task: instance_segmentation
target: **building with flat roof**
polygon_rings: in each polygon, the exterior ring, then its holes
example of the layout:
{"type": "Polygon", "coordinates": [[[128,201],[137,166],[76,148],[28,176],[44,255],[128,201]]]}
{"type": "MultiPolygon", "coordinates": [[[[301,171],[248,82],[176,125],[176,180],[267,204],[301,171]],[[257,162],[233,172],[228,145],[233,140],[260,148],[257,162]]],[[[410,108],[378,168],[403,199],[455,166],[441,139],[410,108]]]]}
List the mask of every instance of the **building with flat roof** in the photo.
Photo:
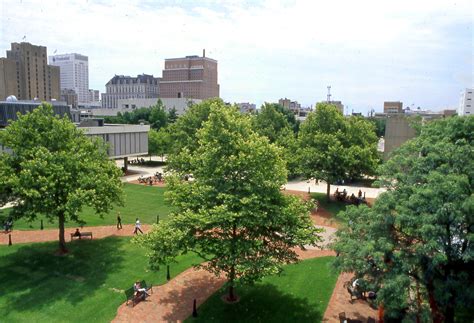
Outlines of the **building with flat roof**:
{"type": "Polygon", "coordinates": [[[62,89],[61,92],[61,101],[67,102],[65,103],[70,106],[74,109],[76,109],[78,106],[78,96],[76,92],[72,89],[62,89]]]}
{"type": "Polygon", "coordinates": [[[0,100],[5,100],[8,96],[13,95],[20,100],[31,100],[36,98],[43,101],[47,101],[60,98],[60,72],[58,67],[47,64],[47,48],[43,46],[38,46],[25,42],[19,43],[11,43],[11,49],[6,51],[7,57],[0,60],[0,100]]]}
{"type": "Polygon", "coordinates": [[[142,98],[140,99],[151,98],[158,98],[159,94],[159,78],[154,77],[153,75],[142,74],[135,77],[120,75],[115,75],[106,85],[106,93],[102,93],[102,108],[118,108],[118,99],[142,98]]]}
{"type": "MultiPolygon", "coordinates": [[[[24,114],[32,111],[39,106],[43,102],[30,100],[26,101],[25,100],[21,101],[10,95],[5,101],[0,101],[0,128],[6,127],[10,122],[18,119],[17,113],[24,114]]],[[[70,119],[70,108],[65,102],[59,101],[52,101],[47,103],[52,105],[54,113],[61,116],[66,116],[70,119]]]]}
{"type": "Polygon", "coordinates": [[[403,108],[403,103],[399,101],[385,101],[384,104],[384,108],[383,112],[387,114],[402,114],[404,113],[403,108]]]}
{"type": "Polygon", "coordinates": [[[60,68],[60,84],[61,90],[74,90],[78,97],[78,102],[89,102],[89,81],[88,58],[87,56],[75,53],[69,54],[61,54],[49,56],[49,64],[60,68]]]}
{"type": "Polygon", "coordinates": [[[474,90],[473,88],[467,88],[462,91],[461,96],[460,105],[458,109],[458,114],[459,116],[472,115],[474,114],[474,98],[473,94],[474,90]]]}
{"type": "Polygon", "coordinates": [[[237,103],[237,107],[238,106],[241,113],[255,113],[256,111],[256,105],[252,103],[247,102],[243,102],[241,103],[237,103]]]}
{"type": "Polygon", "coordinates": [[[202,57],[196,55],[179,58],[175,58],[165,59],[165,67],[163,71],[163,76],[160,82],[160,98],[186,98],[203,100],[215,97],[219,97],[218,70],[217,60],[205,57],[205,50],[202,57]]]}

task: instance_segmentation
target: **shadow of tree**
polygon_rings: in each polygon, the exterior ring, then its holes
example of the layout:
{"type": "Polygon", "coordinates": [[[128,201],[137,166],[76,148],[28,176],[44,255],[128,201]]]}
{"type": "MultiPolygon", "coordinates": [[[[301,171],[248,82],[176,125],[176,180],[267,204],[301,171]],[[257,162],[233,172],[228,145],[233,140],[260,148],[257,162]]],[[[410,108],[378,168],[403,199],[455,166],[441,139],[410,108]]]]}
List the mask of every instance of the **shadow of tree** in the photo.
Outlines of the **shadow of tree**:
{"type": "Polygon", "coordinates": [[[187,322],[321,322],[325,308],[319,308],[317,304],[311,303],[305,298],[298,297],[281,291],[271,284],[257,284],[254,286],[238,287],[237,293],[240,298],[240,302],[233,304],[225,304],[220,297],[228,291],[222,288],[217,291],[203,304],[198,309],[198,317],[194,318],[190,317],[192,310],[192,301],[188,304],[177,303],[175,299],[193,299],[185,296],[188,294],[194,294],[197,299],[206,295],[202,289],[210,286],[215,285],[216,279],[203,278],[191,281],[178,291],[173,291],[169,293],[168,297],[160,299],[160,302],[172,304],[176,304],[171,310],[169,315],[163,317],[167,321],[175,321],[182,320],[188,316],[187,322]]]}
{"type": "Polygon", "coordinates": [[[5,317],[9,311],[29,311],[40,312],[43,308],[51,306],[59,301],[76,304],[93,293],[104,284],[109,273],[116,266],[120,266],[123,258],[117,250],[117,246],[121,242],[115,238],[107,238],[98,240],[86,240],[76,241],[67,245],[71,252],[65,256],[55,256],[53,253],[56,248],[57,242],[32,244],[20,247],[17,251],[2,257],[0,264],[0,289],[5,300],[3,310],[0,306],[0,317],[5,317]]]}

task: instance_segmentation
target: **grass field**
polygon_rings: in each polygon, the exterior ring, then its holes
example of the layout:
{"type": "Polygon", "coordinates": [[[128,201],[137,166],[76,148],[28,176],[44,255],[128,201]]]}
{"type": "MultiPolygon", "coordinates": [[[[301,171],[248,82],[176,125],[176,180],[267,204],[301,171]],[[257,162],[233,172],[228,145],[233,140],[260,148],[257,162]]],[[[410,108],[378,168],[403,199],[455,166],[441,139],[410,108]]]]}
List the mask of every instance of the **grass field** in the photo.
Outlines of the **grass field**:
{"type": "Polygon", "coordinates": [[[318,200],[319,205],[330,213],[337,221],[341,221],[341,217],[338,217],[338,213],[345,210],[347,205],[348,204],[346,204],[342,202],[332,200],[328,202],[327,198],[325,193],[311,193],[311,197],[314,199],[318,200]]]}
{"type": "Polygon", "coordinates": [[[321,322],[337,279],[337,274],[330,268],[331,256],[306,260],[296,264],[286,266],[284,272],[279,276],[266,277],[263,281],[253,286],[236,287],[236,293],[241,297],[240,302],[233,304],[225,304],[220,297],[228,291],[223,289],[217,292],[198,308],[198,318],[188,318],[185,322],[321,322]]]}
{"type": "MultiPolygon", "coordinates": [[[[71,252],[66,256],[61,257],[53,255],[57,242],[16,245],[0,247],[0,322],[109,322],[115,317],[117,309],[125,300],[124,290],[130,288],[135,280],[142,279],[154,285],[166,283],[166,269],[155,273],[147,269],[148,259],[145,255],[145,250],[131,243],[129,238],[110,237],[105,239],[76,241],[68,244],[71,252]]],[[[202,260],[193,254],[178,257],[179,262],[170,266],[172,277],[176,275],[202,260]]]]}
{"type": "MultiPolygon", "coordinates": [[[[102,218],[94,213],[91,208],[85,208],[81,213],[80,218],[85,222],[83,226],[116,225],[116,213],[120,211],[123,224],[130,224],[135,223],[135,219],[138,217],[142,223],[156,223],[156,216],[159,215],[161,220],[166,219],[171,209],[169,205],[164,200],[164,196],[165,188],[131,184],[124,184],[124,207],[116,207],[102,218]]],[[[20,219],[14,222],[14,229],[19,230],[36,230],[40,229],[40,221],[43,219],[44,228],[58,228],[57,220],[51,223],[43,216],[39,216],[33,222],[29,223],[24,219],[20,219]]],[[[0,219],[8,218],[9,209],[0,210],[0,219]]],[[[65,227],[76,227],[79,225],[74,222],[68,222],[65,227]]]]}

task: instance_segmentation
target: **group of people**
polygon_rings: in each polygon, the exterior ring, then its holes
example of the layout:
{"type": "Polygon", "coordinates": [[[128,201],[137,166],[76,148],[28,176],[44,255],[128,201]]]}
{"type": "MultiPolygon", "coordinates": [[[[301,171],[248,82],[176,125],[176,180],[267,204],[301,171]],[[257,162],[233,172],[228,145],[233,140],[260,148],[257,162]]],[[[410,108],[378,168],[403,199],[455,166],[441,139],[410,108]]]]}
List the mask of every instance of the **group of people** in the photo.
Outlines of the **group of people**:
{"type": "Polygon", "coordinates": [[[136,160],[129,160],[128,163],[131,164],[141,164],[145,162],[144,158],[140,158],[140,160],[137,156],[136,160]]]}
{"type": "MultiPolygon", "coordinates": [[[[138,234],[138,231],[143,234],[143,232],[141,229],[141,224],[139,218],[136,218],[134,229],[133,235],[134,234],[138,234]]],[[[120,212],[118,212],[117,215],[117,229],[122,229],[122,221],[120,212]]]]}
{"type": "Polygon", "coordinates": [[[347,202],[358,205],[362,203],[366,203],[365,198],[365,191],[364,193],[359,189],[358,195],[357,198],[353,192],[349,197],[347,190],[344,188],[342,192],[338,190],[340,189],[336,187],[336,190],[334,194],[336,200],[338,201],[347,202]]]}
{"type": "Polygon", "coordinates": [[[138,178],[138,182],[141,183],[145,184],[152,185],[155,183],[159,183],[163,182],[163,174],[160,172],[156,172],[154,176],[145,177],[141,176],[138,178]]]}

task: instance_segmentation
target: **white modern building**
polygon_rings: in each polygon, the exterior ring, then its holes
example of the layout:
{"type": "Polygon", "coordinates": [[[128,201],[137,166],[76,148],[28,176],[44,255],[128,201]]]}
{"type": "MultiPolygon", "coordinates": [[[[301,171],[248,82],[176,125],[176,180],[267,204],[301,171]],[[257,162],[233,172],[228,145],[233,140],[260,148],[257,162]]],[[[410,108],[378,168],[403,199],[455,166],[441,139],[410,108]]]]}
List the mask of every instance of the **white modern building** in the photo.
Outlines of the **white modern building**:
{"type": "Polygon", "coordinates": [[[459,105],[458,114],[460,116],[469,115],[473,115],[474,113],[474,100],[473,95],[474,89],[472,88],[466,88],[461,94],[460,107],[459,105]]]}
{"type": "Polygon", "coordinates": [[[65,54],[49,56],[49,64],[60,67],[60,85],[61,89],[71,89],[75,91],[78,96],[78,103],[90,102],[89,87],[88,57],[80,54],[73,53],[71,54],[65,54]]]}

